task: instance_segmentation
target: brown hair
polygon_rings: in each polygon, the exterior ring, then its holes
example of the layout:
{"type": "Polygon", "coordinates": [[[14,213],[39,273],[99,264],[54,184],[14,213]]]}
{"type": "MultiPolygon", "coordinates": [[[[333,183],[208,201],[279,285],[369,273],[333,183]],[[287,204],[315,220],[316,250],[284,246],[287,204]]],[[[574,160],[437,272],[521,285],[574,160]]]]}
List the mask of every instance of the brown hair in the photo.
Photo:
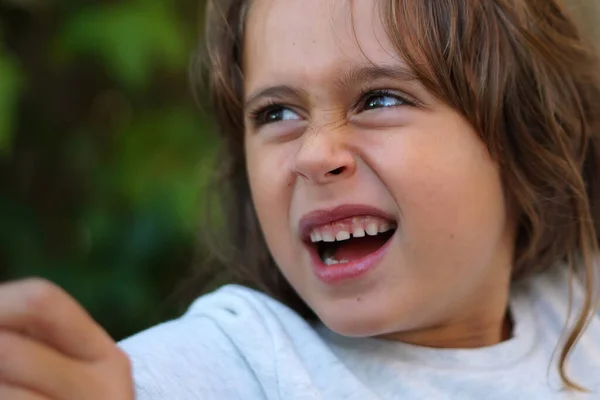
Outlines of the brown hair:
{"type": "MultiPolygon", "coordinates": [[[[514,263],[514,280],[545,269],[559,262],[566,263],[573,270],[580,265],[585,287],[585,298],[580,312],[566,335],[559,354],[559,373],[567,388],[582,389],[566,376],[566,360],[596,309],[598,296],[597,231],[600,221],[599,148],[600,122],[600,67],[591,46],[584,42],[577,27],[558,0],[424,0],[418,1],[382,0],[381,17],[396,48],[420,80],[432,93],[462,114],[474,127],[501,168],[505,187],[520,213],[519,226],[514,263]]],[[[219,179],[221,183],[219,201],[224,211],[224,236],[232,245],[223,251],[223,262],[230,267],[236,281],[259,289],[284,302],[306,317],[315,317],[279,272],[264,242],[251,200],[246,172],[243,140],[242,79],[241,63],[244,20],[249,0],[209,1],[207,31],[210,91],[224,146],[219,179]]]]}

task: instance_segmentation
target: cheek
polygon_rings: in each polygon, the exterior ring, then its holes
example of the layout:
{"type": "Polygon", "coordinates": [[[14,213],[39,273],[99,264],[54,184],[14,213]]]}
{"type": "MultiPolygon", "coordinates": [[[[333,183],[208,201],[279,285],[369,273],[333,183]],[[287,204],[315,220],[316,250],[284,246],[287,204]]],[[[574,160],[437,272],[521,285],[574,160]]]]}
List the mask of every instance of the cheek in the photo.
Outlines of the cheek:
{"type": "Polygon", "coordinates": [[[251,190],[256,208],[262,208],[272,206],[282,207],[281,200],[289,197],[292,176],[290,173],[288,150],[279,146],[267,146],[250,142],[246,147],[246,163],[251,190]]]}
{"type": "Polygon", "coordinates": [[[497,166],[490,158],[484,145],[468,125],[458,124],[451,129],[435,129],[431,127],[407,136],[411,139],[401,145],[386,146],[390,148],[405,149],[400,156],[387,155],[381,159],[389,160],[389,164],[381,170],[390,171],[384,179],[390,182],[388,186],[399,204],[401,213],[401,231],[406,245],[416,250],[425,245],[429,251],[418,253],[433,257],[453,255],[457,260],[470,255],[475,255],[493,247],[504,229],[506,214],[501,181],[497,166]]]}
{"type": "MultiPolygon", "coordinates": [[[[247,169],[253,203],[264,235],[271,252],[285,246],[285,242],[289,240],[291,233],[289,227],[289,208],[291,196],[293,177],[290,171],[288,151],[282,148],[277,149],[251,143],[246,146],[247,169]]],[[[276,258],[278,254],[273,254],[276,258]]]]}

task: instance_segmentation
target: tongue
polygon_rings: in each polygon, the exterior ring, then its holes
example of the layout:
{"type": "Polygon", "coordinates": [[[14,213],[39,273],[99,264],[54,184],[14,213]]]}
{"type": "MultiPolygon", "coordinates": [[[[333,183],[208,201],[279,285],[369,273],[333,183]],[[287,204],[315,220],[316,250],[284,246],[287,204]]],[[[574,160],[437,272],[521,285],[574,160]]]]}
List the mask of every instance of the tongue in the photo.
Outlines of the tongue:
{"type": "Polygon", "coordinates": [[[337,260],[343,260],[352,261],[361,259],[375,252],[386,243],[389,237],[386,235],[378,235],[374,236],[368,236],[360,238],[353,238],[340,242],[332,256],[337,260]]]}

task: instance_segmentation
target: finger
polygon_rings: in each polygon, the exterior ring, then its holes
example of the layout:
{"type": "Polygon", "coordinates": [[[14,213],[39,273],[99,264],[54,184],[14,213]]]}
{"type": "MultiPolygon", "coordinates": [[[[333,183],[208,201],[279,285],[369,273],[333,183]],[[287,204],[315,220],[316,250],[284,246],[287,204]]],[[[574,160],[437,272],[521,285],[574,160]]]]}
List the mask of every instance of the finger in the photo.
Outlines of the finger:
{"type": "MultiPolygon", "coordinates": [[[[88,390],[94,390],[88,385],[93,384],[86,365],[66,356],[47,346],[30,338],[9,331],[0,331],[0,382],[11,386],[25,389],[48,396],[49,398],[65,400],[70,399],[82,399],[88,390]]],[[[5,399],[1,395],[0,399],[5,399]]]]}
{"type": "Polygon", "coordinates": [[[110,337],[89,315],[77,302],[61,289],[49,282],[39,279],[30,279],[11,283],[0,284],[0,327],[25,333],[72,357],[84,360],[93,361],[102,357],[113,348],[114,344],[110,337]]]}
{"type": "Polygon", "coordinates": [[[5,400],[50,400],[49,398],[21,388],[7,386],[0,384],[0,399],[5,400]]]}

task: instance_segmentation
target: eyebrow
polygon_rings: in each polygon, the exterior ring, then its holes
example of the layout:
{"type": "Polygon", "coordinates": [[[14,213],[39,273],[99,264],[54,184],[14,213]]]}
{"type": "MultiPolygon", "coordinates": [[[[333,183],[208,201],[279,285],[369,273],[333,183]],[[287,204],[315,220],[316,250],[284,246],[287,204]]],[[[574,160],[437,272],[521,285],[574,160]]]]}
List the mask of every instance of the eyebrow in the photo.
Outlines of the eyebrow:
{"type": "MultiPolygon", "coordinates": [[[[388,79],[406,82],[418,82],[418,79],[410,69],[403,65],[368,65],[358,67],[354,66],[342,71],[335,79],[333,83],[337,91],[343,92],[353,87],[361,85],[366,81],[370,81],[384,79],[388,79]]],[[[250,95],[244,105],[244,111],[251,107],[253,103],[263,97],[279,99],[301,99],[307,96],[306,91],[297,87],[286,85],[278,85],[261,89],[250,95]]]]}
{"type": "Polygon", "coordinates": [[[396,65],[371,65],[360,67],[351,67],[345,70],[336,78],[334,83],[337,89],[341,91],[347,90],[352,87],[360,85],[366,81],[371,81],[383,79],[387,79],[406,82],[418,82],[416,75],[409,68],[401,64],[396,65]]]}
{"type": "Polygon", "coordinates": [[[263,89],[258,91],[254,94],[249,97],[246,101],[244,105],[244,110],[247,110],[252,107],[252,104],[261,98],[265,97],[267,98],[282,99],[280,100],[293,98],[296,99],[301,99],[306,96],[306,92],[299,88],[291,86],[285,85],[278,85],[263,89]]]}

